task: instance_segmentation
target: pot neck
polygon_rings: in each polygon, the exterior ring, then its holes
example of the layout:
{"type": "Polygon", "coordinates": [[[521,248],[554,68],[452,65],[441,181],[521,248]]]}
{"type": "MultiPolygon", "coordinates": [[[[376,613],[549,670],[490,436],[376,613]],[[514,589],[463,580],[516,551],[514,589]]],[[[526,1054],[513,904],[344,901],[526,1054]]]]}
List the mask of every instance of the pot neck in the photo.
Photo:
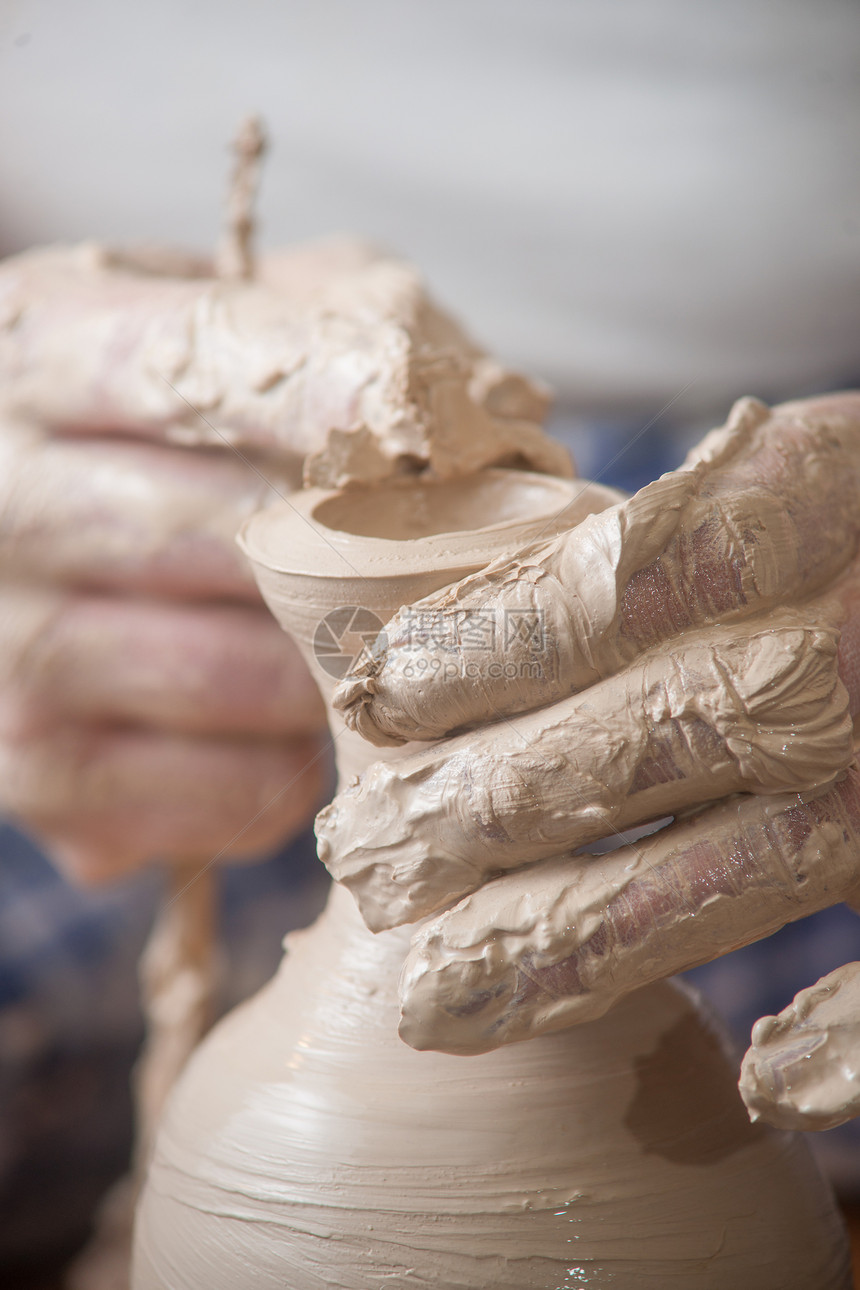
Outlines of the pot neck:
{"type": "Polygon", "coordinates": [[[341,783],[350,780],[374,761],[400,759],[412,749],[410,745],[392,749],[372,747],[348,729],[330,704],[332,691],[364,640],[372,640],[396,611],[487,565],[490,561],[530,542],[545,541],[618,500],[618,494],[599,485],[513,470],[495,469],[452,481],[399,480],[370,488],[330,492],[308,489],[251,518],[240,533],[240,544],[252,563],[264,598],[282,627],[296,642],[326,703],[341,783]]]}

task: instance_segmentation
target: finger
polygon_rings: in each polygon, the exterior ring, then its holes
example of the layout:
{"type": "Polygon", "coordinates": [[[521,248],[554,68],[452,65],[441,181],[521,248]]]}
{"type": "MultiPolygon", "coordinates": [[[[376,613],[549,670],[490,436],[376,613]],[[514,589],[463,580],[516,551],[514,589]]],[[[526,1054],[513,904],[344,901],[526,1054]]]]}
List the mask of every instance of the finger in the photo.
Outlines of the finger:
{"type": "Polygon", "coordinates": [[[216,605],[188,605],[104,597],[32,596],[8,590],[0,594],[0,728],[19,738],[49,731],[56,725],[83,722],[137,723],[177,733],[305,736],[320,734],[325,726],[323,705],[297,649],[263,609],[216,605]]]}
{"type": "Polygon", "coordinates": [[[389,763],[377,763],[321,813],[317,823],[320,856],[334,877],[352,890],[367,924],[375,930],[424,917],[479,886],[493,874],[539,860],[630,827],[741,790],[770,792],[813,788],[832,780],[853,758],[850,698],[837,673],[836,630],[817,626],[818,610],[807,615],[789,611],[773,616],[767,629],[747,634],[730,626],[689,638],[667,653],[655,651],[617,676],[548,709],[496,724],[389,763]]]}
{"type": "Polygon", "coordinates": [[[735,799],[605,857],[554,858],[522,872],[495,880],[416,932],[401,978],[402,1037],[414,1047],[473,1054],[601,1016],[621,997],[643,985],[687,969],[769,935],[787,923],[845,899],[860,877],[860,771],[855,763],[837,786],[810,799],[795,794],[735,799]]]}
{"type": "Polygon", "coordinates": [[[752,1046],[744,1056],[739,1089],[753,1121],[762,1119],[776,1127],[793,1130],[827,1130],[860,1115],[860,963],[852,963],[835,970],[801,993],[779,1015],[760,1018],[752,1031],[752,1046]]]}
{"type": "Polygon", "coordinates": [[[337,486],[343,478],[373,478],[430,464],[439,473],[517,459],[540,469],[570,474],[568,455],[519,414],[540,402],[530,384],[495,367],[496,379],[459,329],[429,302],[416,271],[391,259],[323,266],[319,292],[303,288],[296,297],[264,281],[239,282],[165,277],[130,269],[96,246],[35,251],[6,262],[0,271],[0,406],[10,418],[70,431],[122,431],[178,443],[221,446],[226,442],[276,457],[297,486],[304,462],[314,484],[337,486]],[[444,432],[452,421],[459,428],[455,439],[444,432]],[[468,445],[469,461],[463,465],[463,443],[468,445]]]}
{"type": "Polygon", "coordinates": [[[257,283],[230,283],[142,272],[136,263],[93,245],[35,251],[5,262],[0,273],[3,329],[0,368],[2,403],[12,417],[57,428],[133,432],[176,442],[215,443],[220,441],[198,413],[203,412],[224,433],[236,432],[242,440],[299,451],[303,418],[294,415],[308,343],[307,312],[296,311],[279,293],[257,283]]]}
{"type": "Polygon", "coordinates": [[[349,724],[378,744],[431,738],[554,701],[619,671],[642,651],[698,627],[749,615],[814,594],[852,560],[860,538],[860,393],[848,393],[770,409],[753,399],[740,400],[724,428],[710,435],[680,470],[662,477],[625,502],[590,517],[564,534],[483,571],[395,616],[373,656],[340,685],[334,700],[349,724]],[[491,620],[495,628],[493,649],[482,654],[457,624],[472,614],[491,620]],[[414,635],[417,620],[453,615],[454,624],[441,640],[414,635]]]}
{"type": "Polygon", "coordinates": [[[325,746],[312,739],[287,742],[195,738],[140,730],[110,731],[67,728],[42,739],[0,744],[0,802],[7,813],[43,839],[57,863],[78,882],[97,882],[112,879],[152,859],[195,856],[235,860],[278,845],[306,824],[323,795],[327,776],[325,746]]]}
{"type": "Polygon", "coordinates": [[[270,500],[271,488],[233,454],[193,451],[129,442],[39,440],[6,426],[0,440],[0,572],[19,581],[54,582],[69,586],[198,598],[231,597],[259,601],[250,568],[236,546],[235,536],[243,520],[270,500]]]}

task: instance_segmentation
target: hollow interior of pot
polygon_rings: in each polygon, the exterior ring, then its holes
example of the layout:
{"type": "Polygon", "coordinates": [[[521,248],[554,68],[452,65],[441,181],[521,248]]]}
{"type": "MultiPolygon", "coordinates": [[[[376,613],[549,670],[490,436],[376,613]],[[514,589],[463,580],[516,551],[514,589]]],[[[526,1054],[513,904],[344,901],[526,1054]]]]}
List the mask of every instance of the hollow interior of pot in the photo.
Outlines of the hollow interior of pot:
{"type": "Polygon", "coordinates": [[[365,537],[401,541],[415,540],[434,535],[477,530],[502,524],[548,516],[563,508],[567,499],[556,479],[523,472],[496,470],[453,480],[435,481],[394,481],[369,488],[352,489],[324,499],[313,508],[313,519],[329,529],[365,537]]]}

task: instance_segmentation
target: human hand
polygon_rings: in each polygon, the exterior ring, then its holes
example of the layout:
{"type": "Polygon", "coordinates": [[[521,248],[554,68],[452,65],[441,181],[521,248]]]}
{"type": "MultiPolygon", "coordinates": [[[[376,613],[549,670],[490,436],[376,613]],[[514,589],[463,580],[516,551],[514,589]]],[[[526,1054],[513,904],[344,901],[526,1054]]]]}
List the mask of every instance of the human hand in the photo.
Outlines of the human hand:
{"type": "Polygon", "coordinates": [[[377,764],[320,816],[321,852],[334,876],[350,887],[374,929],[431,916],[415,934],[401,982],[402,1036],[412,1045],[472,1054],[598,1016],[624,993],[771,933],[784,923],[849,897],[860,885],[860,773],[853,761],[852,719],[860,706],[860,509],[860,395],[848,393],[769,410],[752,399],[737,404],[726,428],[707,437],[683,467],[560,537],[479,573],[387,624],[387,648],[341,685],[337,700],[349,722],[378,744],[465,732],[392,765],[377,764]],[[544,640],[507,649],[505,669],[481,668],[451,638],[415,642],[415,614],[524,611],[540,615],[544,640]],[[669,813],[682,818],[652,837],[600,857],[569,854],[586,843],[669,813]]]}
{"type": "MultiPolygon", "coordinates": [[[[32,252],[0,267],[0,756],[2,809],[37,835],[53,858],[76,880],[95,881],[116,875],[148,859],[252,853],[284,839],[306,823],[324,792],[323,712],[300,657],[266,612],[233,539],[242,519],[267,501],[266,476],[283,489],[295,475],[295,464],[271,437],[253,461],[261,474],[195,425],[196,416],[170,388],[211,358],[190,323],[218,305],[204,267],[187,260],[161,265],[158,273],[138,272],[94,248],[32,252]]],[[[230,320],[210,319],[210,348],[231,338],[230,320]]],[[[239,410],[230,409],[216,421],[225,436],[234,428],[239,410]]]]}
{"type": "Polygon", "coordinates": [[[94,246],[42,249],[5,262],[0,273],[0,806],[36,833],[67,871],[86,881],[110,876],[151,858],[254,852],[283,840],[305,823],[324,790],[323,707],[296,649],[269,617],[234,538],[245,516],[305,480],[328,486],[431,466],[437,474],[507,459],[516,451],[535,467],[563,472],[565,457],[538,429],[543,396],[484,355],[430,302],[414,269],[353,240],[332,239],[262,257],[255,282],[217,281],[208,264],[158,249],[120,255],[94,246]],[[452,420],[465,432],[471,457],[444,430],[452,420]]]}

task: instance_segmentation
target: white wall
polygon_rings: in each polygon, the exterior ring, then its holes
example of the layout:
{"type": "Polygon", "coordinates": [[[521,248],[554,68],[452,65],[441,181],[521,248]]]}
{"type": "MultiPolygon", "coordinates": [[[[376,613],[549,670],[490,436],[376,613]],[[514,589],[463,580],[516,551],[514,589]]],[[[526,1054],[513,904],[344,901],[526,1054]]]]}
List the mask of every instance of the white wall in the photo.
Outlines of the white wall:
{"type": "Polygon", "coordinates": [[[262,210],[269,244],[341,228],[361,230],[419,260],[437,291],[484,341],[555,383],[568,398],[610,406],[659,402],[694,381],[682,402],[698,407],[747,390],[768,396],[860,375],[860,9],[853,0],[293,0],[20,0],[0,0],[0,242],[7,251],[52,238],[164,239],[209,245],[215,236],[226,167],[225,142],[248,110],[263,112],[275,142],[264,183],[262,210]]]}

